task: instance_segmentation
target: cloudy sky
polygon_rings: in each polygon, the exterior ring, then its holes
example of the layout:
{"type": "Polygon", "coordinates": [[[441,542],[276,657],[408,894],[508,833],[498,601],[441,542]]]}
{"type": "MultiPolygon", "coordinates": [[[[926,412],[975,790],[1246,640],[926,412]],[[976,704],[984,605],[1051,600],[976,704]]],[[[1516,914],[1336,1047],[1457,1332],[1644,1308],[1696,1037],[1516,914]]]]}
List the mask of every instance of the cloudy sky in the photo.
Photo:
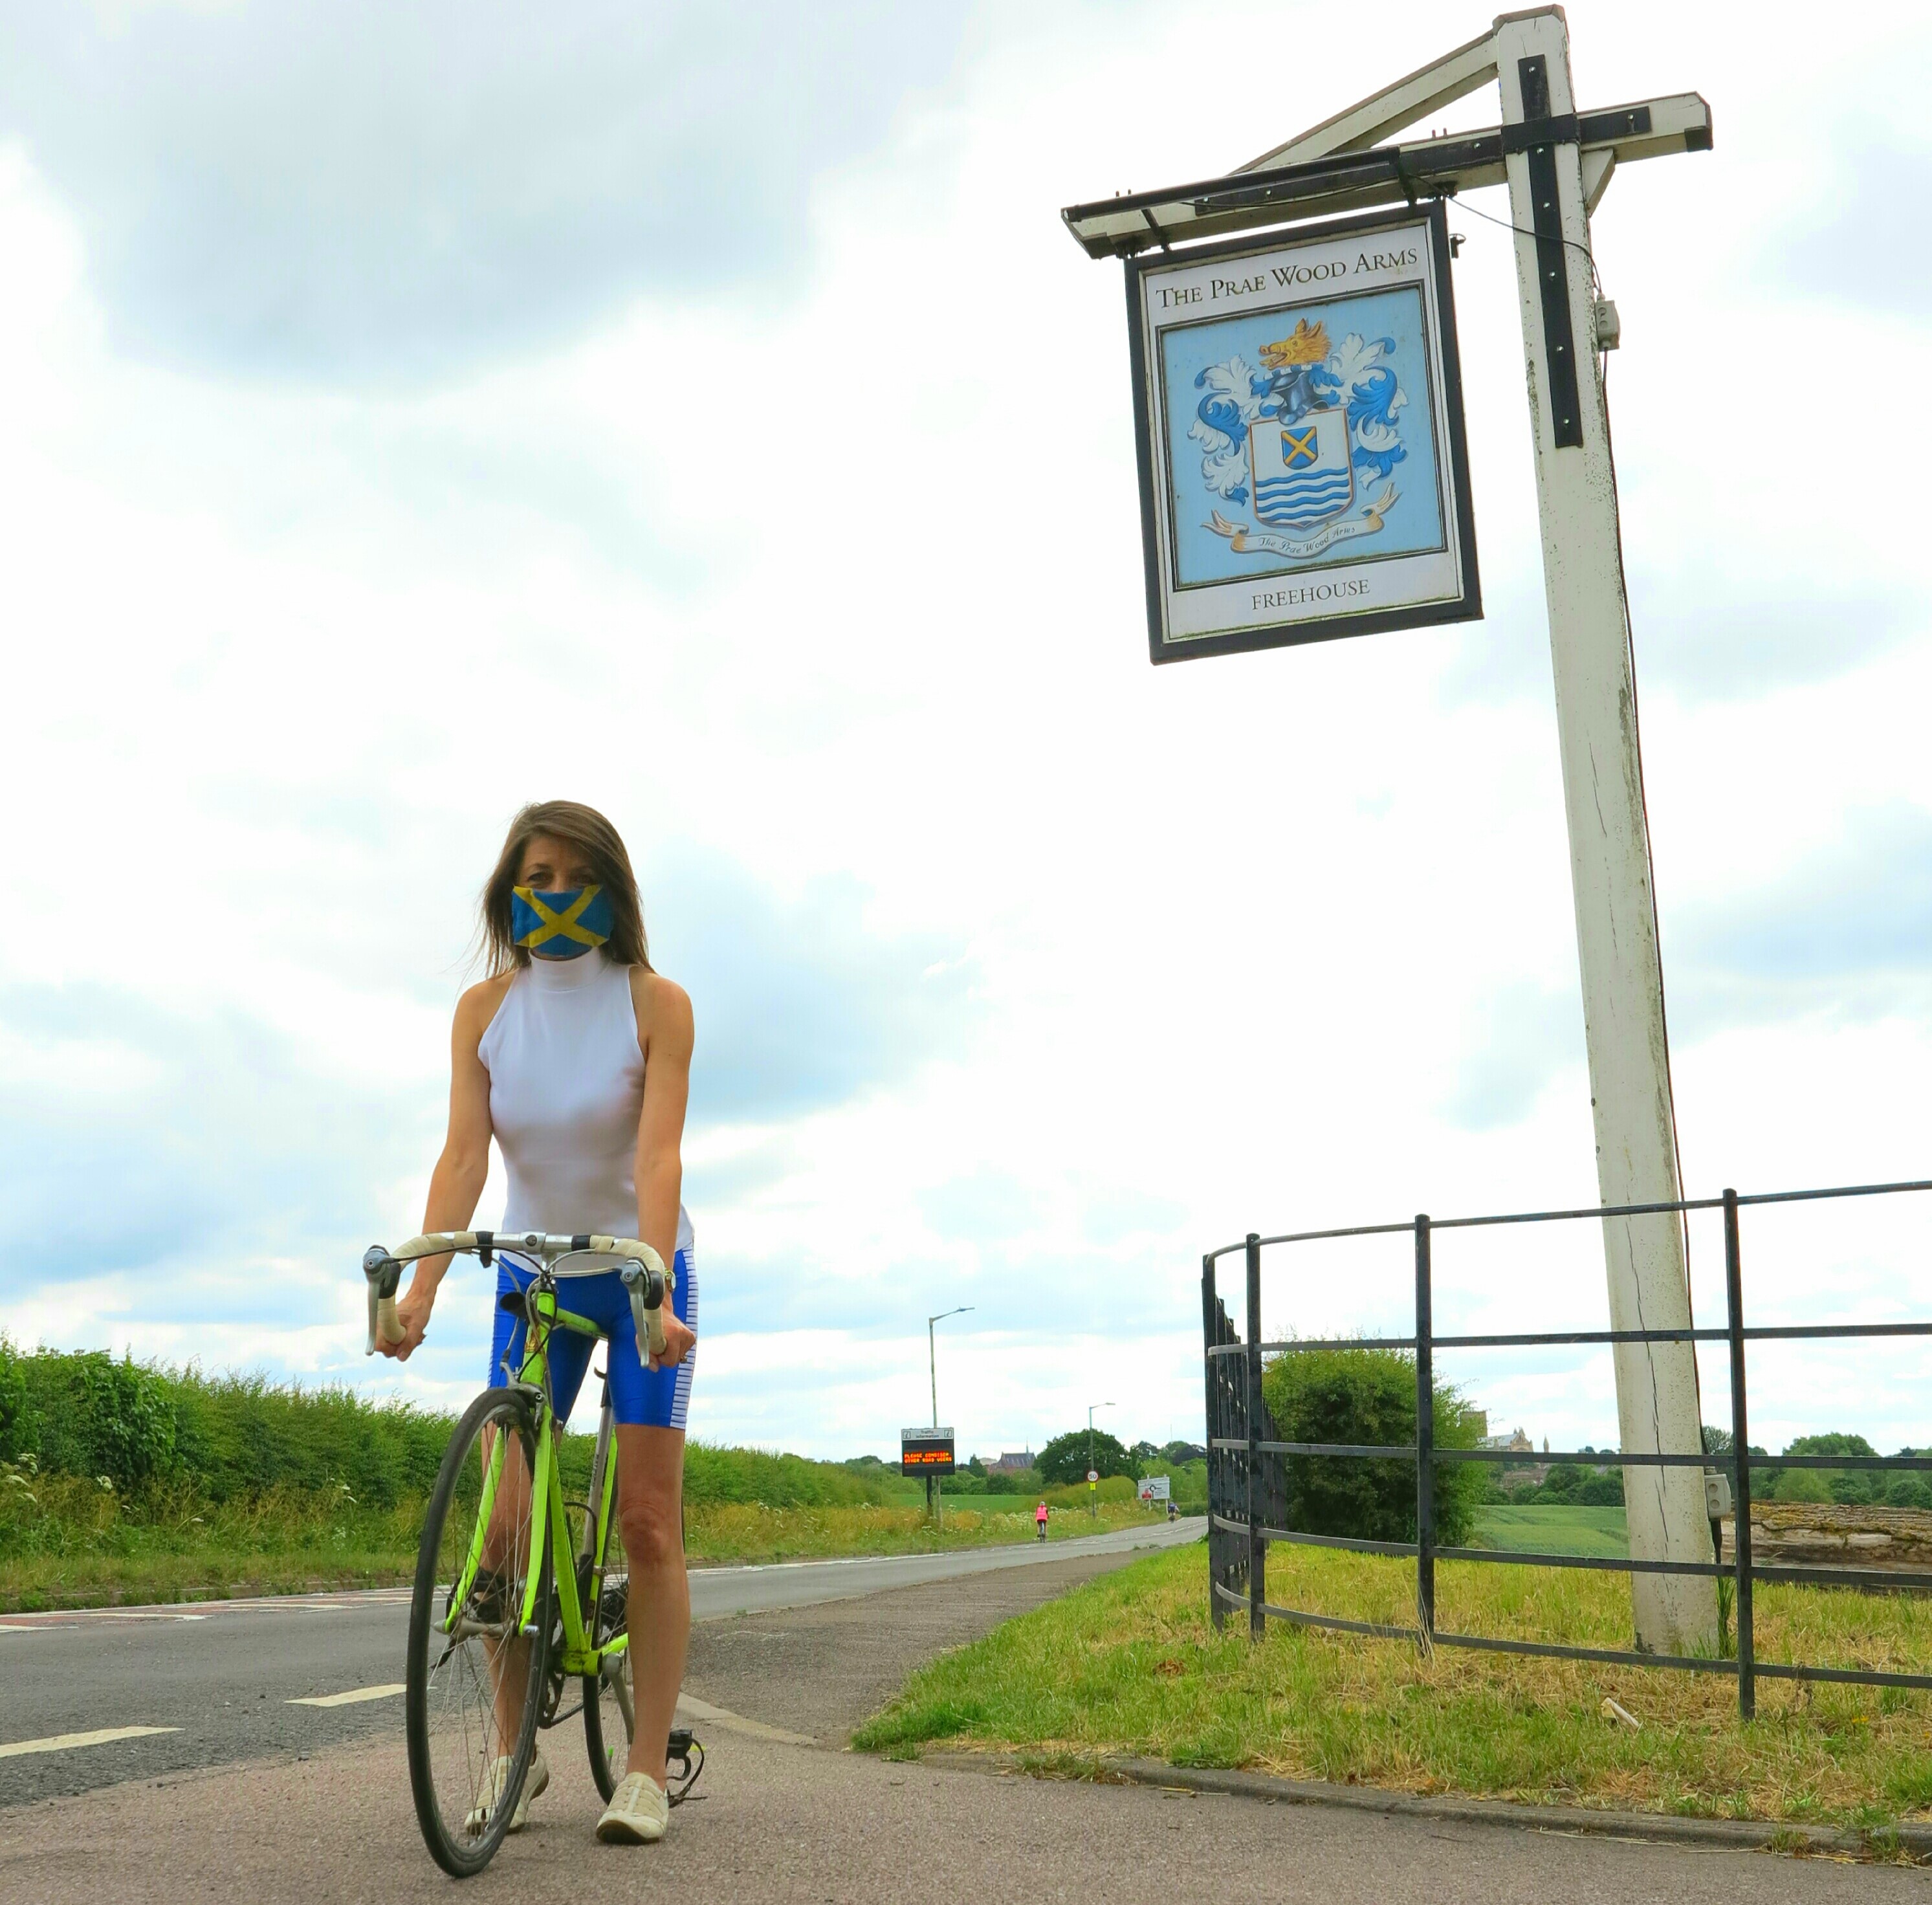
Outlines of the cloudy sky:
{"type": "MultiPolygon", "coordinates": [[[[970,1448],[1036,1444],[1104,1399],[1129,1437],[1198,1435],[1199,1253],[1246,1232],[1592,1200],[1591,1134],[1513,272],[1499,191],[1452,212],[1485,621],[1155,670],[1148,666],[1119,270],[1086,260],[1059,226],[1062,204],[1233,166],[1481,29],[1486,16],[1396,3],[1356,32],[1303,5],[637,6],[0,2],[0,632],[9,691],[0,787],[22,830],[15,929],[0,935],[0,1325],[13,1336],[460,1400],[482,1376],[488,1308],[477,1270],[448,1284],[429,1345],[404,1372],[362,1360],[361,1249],[414,1231],[442,1128],[449,1012],[468,971],[476,892],[520,802],[566,795],[606,808],[640,862],[656,960],[692,993],[700,1031],[686,1174],[705,1288],[694,1432],[830,1454],[886,1450],[928,1408],[924,1318],[943,1309],[940,1408],[970,1448]]],[[[1624,329],[1611,370],[1684,1165],[1696,1192],[1926,1175],[1932,1035],[1932,640],[1922,571],[1928,265],[1914,224],[1932,178],[1918,91],[1932,38],[1916,8],[1860,8],[1792,56],[1726,7],[1575,0],[1568,9],[1584,106],[1695,88],[1713,102],[1718,148],[1620,172],[1598,218],[1598,258],[1624,329]]],[[[1932,1297],[1931,1208],[1751,1219],[1754,1320],[1922,1315],[1932,1297]]],[[[1825,1427],[1932,1444],[1918,1351],[1760,1358],[1754,1422],[1767,1441],[1825,1427]]],[[[1441,1322],[1599,1323],[1601,1255],[1582,1228],[1442,1251],[1441,1322]]],[[[1615,1440],[1604,1362],[1457,1366],[1499,1422],[1556,1442],[1615,1440]]],[[[1407,1264],[1366,1246],[1270,1271],[1270,1331],[1398,1324],[1407,1264]]],[[[1701,1230],[1693,1255],[1700,1321],[1720,1316],[1721,1257],[1701,1230]]]]}

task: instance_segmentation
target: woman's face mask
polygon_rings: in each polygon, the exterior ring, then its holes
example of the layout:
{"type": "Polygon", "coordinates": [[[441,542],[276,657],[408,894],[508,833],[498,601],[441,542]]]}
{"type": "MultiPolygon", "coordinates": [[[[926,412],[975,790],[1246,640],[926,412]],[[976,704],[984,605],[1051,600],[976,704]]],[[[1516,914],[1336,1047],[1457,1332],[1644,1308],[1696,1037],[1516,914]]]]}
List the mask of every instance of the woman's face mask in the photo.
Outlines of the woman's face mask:
{"type": "Polygon", "coordinates": [[[604,890],[595,885],[560,892],[542,893],[520,885],[512,889],[512,935],[514,943],[536,956],[550,958],[574,958],[604,944],[614,926],[614,908],[604,890]]]}

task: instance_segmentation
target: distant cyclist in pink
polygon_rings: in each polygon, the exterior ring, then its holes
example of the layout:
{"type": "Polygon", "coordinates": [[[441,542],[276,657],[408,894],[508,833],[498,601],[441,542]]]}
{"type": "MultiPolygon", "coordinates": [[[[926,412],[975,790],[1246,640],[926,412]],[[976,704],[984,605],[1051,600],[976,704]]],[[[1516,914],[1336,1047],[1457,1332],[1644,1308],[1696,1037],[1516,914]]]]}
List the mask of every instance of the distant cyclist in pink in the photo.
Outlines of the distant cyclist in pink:
{"type": "MultiPolygon", "coordinates": [[[[650,966],[637,883],[623,843],[610,821],[588,806],[560,800],[527,806],[517,814],[484,892],[482,912],[491,975],[463,994],[455,1013],[448,1136],[431,1178],[423,1229],[442,1233],[466,1228],[485,1186],[493,1138],[503,1156],[509,1188],[500,1230],[637,1237],[675,1268],[675,1287],[661,1358],[640,1354],[630,1304],[616,1269],[574,1283],[570,1306],[602,1325],[608,1337],[608,1381],[619,1448],[617,1517],[629,1566],[629,1632],[651,1640],[633,1654],[636,1720],[628,1769],[597,1828],[599,1839],[639,1844],[662,1838],[668,1816],[664,1760],[689,1637],[689,1598],[682,1539],[681,1490],[698,1300],[692,1229],[681,1203],[681,1145],[694,1034],[689,998],[650,966]]],[[[449,1258],[422,1258],[396,1308],[406,1334],[383,1352],[406,1358],[422,1341],[449,1258]]],[[[590,1364],[592,1339],[568,1334],[552,1339],[550,1366],[556,1417],[566,1420],[590,1364]]],[[[524,1322],[496,1304],[487,1382],[520,1366],[524,1322]]],[[[500,1727],[513,1738],[520,1709],[520,1681],[505,1673],[496,1688],[500,1727]]],[[[540,1750],[532,1762],[511,1830],[518,1830],[550,1776],[540,1750]]],[[[500,1258],[500,1292],[528,1280],[506,1252],[500,1258]]]]}
{"type": "Polygon", "coordinates": [[[1042,1498],[1037,1505],[1035,1514],[1038,1538],[1043,1542],[1047,1538],[1048,1512],[1048,1504],[1042,1498]]]}

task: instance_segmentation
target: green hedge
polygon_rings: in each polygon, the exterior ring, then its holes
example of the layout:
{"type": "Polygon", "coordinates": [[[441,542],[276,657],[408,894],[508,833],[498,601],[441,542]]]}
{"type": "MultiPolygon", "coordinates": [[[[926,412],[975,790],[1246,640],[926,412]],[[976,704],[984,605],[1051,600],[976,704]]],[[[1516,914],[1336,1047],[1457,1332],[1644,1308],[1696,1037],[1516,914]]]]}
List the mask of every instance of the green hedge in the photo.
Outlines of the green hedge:
{"type": "Polygon", "coordinates": [[[769,1507],[817,1507],[881,1504],[890,1493],[883,1469],[875,1474],[856,1474],[842,1464],[819,1462],[790,1454],[691,1442],[686,1444],[684,1490],[688,1502],[760,1503],[769,1507]]]}
{"type": "Polygon", "coordinates": [[[31,1455],[46,1472],[108,1480],[124,1494],[158,1483],[186,1483],[217,1504],[254,1496],[278,1486],[310,1490],[342,1484],[364,1504],[383,1508],[430,1486],[449,1433],[450,1418],[401,1402],[372,1402],[344,1388],[308,1389],[272,1384],[260,1376],[206,1377],[195,1371],[169,1371],[98,1352],[21,1354],[0,1338],[0,1460],[31,1455]]]}
{"type": "MultiPolygon", "coordinates": [[[[123,1495],[137,1495],[156,1484],[186,1486],[214,1504],[249,1499],[279,1488],[308,1492],[343,1485],[365,1508],[382,1509],[430,1488],[454,1424],[452,1417],[398,1401],[372,1402],[346,1388],[274,1384],[260,1375],[208,1377],[92,1352],[21,1352],[0,1336],[0,1461],[30,1456],[42,1472],[109,1481],[123,1495]]],[[[692,1503],[756,1503],[782,1508],[878,1504],[892,1498],[896,1478],[878,1465],[860,1471],[791,1455],[691,1442],[686,1448],[686,1493],[692,1503]]],[[[587,1474],[593,1438],[583,1432],[566,1436],[561,1462],[566,1483],[580,1488],[587,1474]]]]}

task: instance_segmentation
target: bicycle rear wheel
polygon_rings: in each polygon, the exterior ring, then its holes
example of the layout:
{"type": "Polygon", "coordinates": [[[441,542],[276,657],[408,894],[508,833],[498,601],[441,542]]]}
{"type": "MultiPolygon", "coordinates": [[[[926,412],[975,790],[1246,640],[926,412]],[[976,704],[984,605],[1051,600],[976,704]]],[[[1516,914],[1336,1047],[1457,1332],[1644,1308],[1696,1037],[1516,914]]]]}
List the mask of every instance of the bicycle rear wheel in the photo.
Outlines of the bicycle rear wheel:
{"type": "Polygon", "coordinates": [[[551,1558],[546,1544],[531,1633],[518,1633],[529,1573],[534,1502],[535,1427],[528,1400],[516,1390],[497,1388],[479,1395],[458,1424],[432,1492],[420,1544],[406,1652],[406,1728],[412,1788],[419,1825],[432,1857],[452,1876],[466,1877],[484,1869],[508,1831],[532,1756],[544,1686],[554,1598],[551,1558]]]}

